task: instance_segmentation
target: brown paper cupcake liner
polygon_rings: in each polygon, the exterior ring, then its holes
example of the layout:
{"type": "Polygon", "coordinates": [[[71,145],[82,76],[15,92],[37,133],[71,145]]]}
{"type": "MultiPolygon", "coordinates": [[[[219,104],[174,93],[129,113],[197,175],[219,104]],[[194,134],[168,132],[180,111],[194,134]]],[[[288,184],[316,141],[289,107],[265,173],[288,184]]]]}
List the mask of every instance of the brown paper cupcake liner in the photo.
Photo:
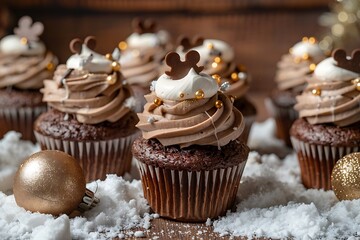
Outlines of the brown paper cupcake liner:
{"type": "Polygon", "coordinates": [[[235,166],[223,169],[219,169],[208,171],[191,171],[169,170],[145,164],[138,160],[135,160],[140,171],[141,179],[145,198],[148,200],[150,206],[155,212],[164,217],[180,221],[195,222],[203,222],[210,218],[215,218],[225,214],[227,210],[231,208],[234,203],[242,174],[246,163],[246,160],[235,166]]]}
{"type": "Polygon", "coordinates": [[[291,146],[290,134],[289,132],[292,125],[295,120],[298,119],[298,112],[292,107],[281,107],[274,104],[270,98],[269,98],[265,100],[265,105],[267,109],[270,114],[274,119],[276,123],[276,137],[283,140],[290,148],[291,146]]]}
{"type": "Polygon", "coordinates": [[[106,178],[106,174],[116,174],[120,176],[124,175],[126,171],[130,173],[132,156],[131,151],[131,146],[133,142],[138,135],[138,132],[129,136],[122,138],[98,141],[74,141],[58,139],[43,135],[37,132],[34,132],[36,138],[40,145],[42,150],[59,150],[67,153],[77,159],[84,172],[86,181],[88,182],[99,179],[103,180],[106,178]]]}
{"type": "Polygon", "coordinates": [[[47,106],[46,105],[42,106],[32,107],[10,108],[0,108],[0,138],[9,131],[13,130],[22,133],[22,139],[26,140],[30,140],[34,142],[36,141],[33,132],[33,126],[34,122],[39,115],[47,110],[47,106]]]}
{"type": "Polygon", "coordinates": [[[295,152],[296,151],[301,171],[301,177],[303,183],[306,188],[314,188],[318,189],[331,190],[331,173],[334,166],[339,159],[348,154],[354,152],[358,152],[360,148],[359,146],[351,147],[338,147],[327,145],[322,145],[310,144],[302,141],[292,136],[291,139],[295,152]]]}

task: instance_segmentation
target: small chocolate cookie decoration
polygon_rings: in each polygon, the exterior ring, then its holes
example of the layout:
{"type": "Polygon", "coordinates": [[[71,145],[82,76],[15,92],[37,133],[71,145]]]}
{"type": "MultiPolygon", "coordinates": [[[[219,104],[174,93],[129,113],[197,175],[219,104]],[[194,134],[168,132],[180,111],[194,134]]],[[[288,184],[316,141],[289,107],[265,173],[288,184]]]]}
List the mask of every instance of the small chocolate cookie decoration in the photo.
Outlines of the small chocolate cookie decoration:
{"type": "Polygon", "coordinates": [[[132,22],[132,26],[135,33],[136,32],[140,34],[149,33],[154,33],[156,28],[156,23],[153,19],[149,19],[143,20],[139,18],[135,18],[132,22]]]}
{"type": "MultiPolygon", "coordinates": [[[[77,38],[75,38],[70,42],[70,46],[69,47],[72,53],[76,53],[80,54],[82,49],[82,45],[83,43],[81,39],[77,38]]],[[[87,36],[84,41],[84,43],[89,49],[94,50],[96,45],[96,40],[94,36],[87,36]]]]}
{"type": "Polygon", "coordinates": [[[356,49],[352,52],[351,57],[352,58],[347,58],[347,56],[345,50],[341,49],[337,49],[333,51],[332,56],[337,62],[337,66],[341,67],[341,68],[349,70],[355,72],[360,73],[360,49],[356,49]]]}
{"type": "Polygon", "coordinates": [[[184,36],[180,36],[178,39],[178,45],[184,46],[183,47],[182,51],[185,52],[191,49],[192,48],[202,45],[204,41],[204,38],[200,36],[195,36],[191,39],[188,37],[184,36]]]}
{"type": "Polygon", "coordinates": [[[164,72],[174,80],[180,79],[186,76],[191,68],[193,68],[198,74],[202,71],[204,67],[202,66],[197,66],[197,62],[198,63],[200,59],[200,55],[197,51],[193,50],[188,52],[187,52],[185,56],[185,61],[181,61],[179,54],[175,52],[170,52],[166,55],[165,60],[166,64],[171,68],[170,71],[169,71],[164,72]]]}

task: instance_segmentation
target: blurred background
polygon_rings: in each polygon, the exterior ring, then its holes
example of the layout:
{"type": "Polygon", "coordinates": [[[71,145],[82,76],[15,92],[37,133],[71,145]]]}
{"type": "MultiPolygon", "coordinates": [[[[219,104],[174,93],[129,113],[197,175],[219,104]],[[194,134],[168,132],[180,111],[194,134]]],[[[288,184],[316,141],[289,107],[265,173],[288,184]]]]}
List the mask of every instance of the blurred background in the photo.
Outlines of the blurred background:
{"type": "Polygon", "coordinates": [[[258,121],[265,120],[268,116],[264,106],[264,99],[275,86],[273,79],[276,69],[276,64],[282,55],[288,52],[290,47],[301,40],[303,36],[313,36],[322,41],[322,47],[330,49],[334,46],[344,47],[350,50],[356,47],[360,47],[359,35],[360,31],[360,0],[345,0],[341,1],[325,0],[256,0],[181,0],[175,1],[161,0],[14,0],[2,0],[0,4],[0,37],[6,33],[11,34],[19,18],[24,15],[29,15],[36,21],[43,22],[45,29],[41,38],[49,49],[59,57],[60,62],[65,62],[70,55],[69,42],[76,37],[84,38],[89,35],[97,36],[97,44],[96,51],[104,54],[110,52],[123,40],[132,33],[131,22],[134,17],[146,18],[150,17],[157,21],[159,29],[166,29],[171,35],[174,43],[179,35],[183,34],[191,37],[198,34],[206,38],[214,38],[224,40],[235,48],[237,62],[245,65],[252,77],[252,85],[248,95],[258,108],[258,121]]]}

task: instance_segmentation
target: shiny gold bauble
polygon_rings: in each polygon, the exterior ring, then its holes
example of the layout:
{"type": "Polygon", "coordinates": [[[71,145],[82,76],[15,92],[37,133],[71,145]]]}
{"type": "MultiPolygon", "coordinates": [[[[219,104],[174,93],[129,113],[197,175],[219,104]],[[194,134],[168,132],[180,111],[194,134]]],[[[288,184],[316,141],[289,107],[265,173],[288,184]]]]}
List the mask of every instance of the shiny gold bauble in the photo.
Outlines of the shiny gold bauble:
{"type": "Polygon", "coordinates": [[[64,152],[52,150],[38,152],[32,155],[21,164],[15,176],[13,190],[15,199],[17,204],[29,211],[55,215],[66,214],[72,213],[82,201],[86,188],[86,181],[82,169],[76,160],[72,157],[64,152]]]}
{"type": "Polygon", "coordinates": [[[352,153],[345,156],[338,161],[334,167],[332,172],[331,179],[332,188],[335,194],[339,200],[351,200],[360,198],[360,152],[355,152],[357,153],[352,153]]]}
{"type": "Polygon", "coordinates": [[[198,99],[203,99],[205,95],[203,90],[199,89],[201,90],[196,91],[195,94],[195,98],[198,99]]]}

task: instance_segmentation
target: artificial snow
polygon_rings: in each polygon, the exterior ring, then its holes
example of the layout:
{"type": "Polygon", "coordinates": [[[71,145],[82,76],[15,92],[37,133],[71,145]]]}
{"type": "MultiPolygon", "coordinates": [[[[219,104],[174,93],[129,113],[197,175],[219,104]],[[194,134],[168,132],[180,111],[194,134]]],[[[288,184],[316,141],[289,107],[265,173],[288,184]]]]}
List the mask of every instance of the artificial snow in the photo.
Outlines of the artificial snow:
{"type": "MultiPolygon", "coordinates": [[[[299,167],[294,153],[288,154],[284,159],[280,159],[274,154],[261,155],[253,150],[249,156],[237,195],[236,212],[228,211],[227,215],[216,219],[210,219],[206,220],[206,226],[212,226],[213,231],[221,235],[254,237],[304,239],[358,239],[360,232],[360,200],[346,201],[338,201],[332,191],[305,189],[301,183],[299,167]]],[[[87,184],[87,188],[95,192],[100,201],[96,207],[86,212],[81,217],[71,218],[65,215],[54,217],[50,215],[28,212],[16,205],[13,195],[6,194],[12,182],[13,174],[23,158],[40,149],[36,145],[20,140],[18,133],[10,132],[0,142],[0,213],[0,239],[100,239],[136,237],[146,237],[146,230],[151,228],[151,220],[160,216],[156,214],[150,214],[149,206],[143,196],[141,182],[128,176],[124,178],[109,174],[104,181],[98,181],[87,184]]],[[[270,119],[263,123],[254,123],[248,144],[252,147],[274,144],[278,147],[282,143],[273,139],[274,120],[270,119]]],[[[198,231],[195,236],[200,238],[203,231],[198,231]]]]}

